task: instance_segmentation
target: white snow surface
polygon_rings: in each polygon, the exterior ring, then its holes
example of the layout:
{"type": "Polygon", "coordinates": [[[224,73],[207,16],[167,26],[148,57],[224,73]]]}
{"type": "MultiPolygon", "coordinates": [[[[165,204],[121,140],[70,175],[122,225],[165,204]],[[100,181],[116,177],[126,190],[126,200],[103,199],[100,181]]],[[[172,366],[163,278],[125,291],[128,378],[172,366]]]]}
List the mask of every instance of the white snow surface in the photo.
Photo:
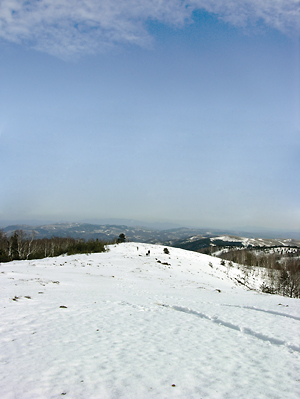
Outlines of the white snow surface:
{"type": "Polygon", "coordinates": [[[238,285],[220,267],[220,259],[170,247],[170,255],[163,254],[163,246],[131,243],[111,246],[107,253],[67,256],[37,260],[2,263],[0,267],[0,399],[35,399],[67,397],[77,399],[209,398],[300,399],[300,300],[260,293],[238,285]],[[145,255],[150,249],[150,256],[145,255]]]}

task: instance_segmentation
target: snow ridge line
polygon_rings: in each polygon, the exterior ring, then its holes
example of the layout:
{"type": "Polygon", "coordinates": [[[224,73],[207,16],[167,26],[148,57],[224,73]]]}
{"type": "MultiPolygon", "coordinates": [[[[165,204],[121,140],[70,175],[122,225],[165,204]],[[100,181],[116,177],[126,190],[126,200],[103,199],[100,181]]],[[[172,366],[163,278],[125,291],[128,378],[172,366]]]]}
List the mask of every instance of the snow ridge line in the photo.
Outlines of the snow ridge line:
{"type": "Polygon", "coordinates": [[[192,314],[203,319],[205,319],[217,324],[234,330],[239,331],[247,335],[249,335],[263,341],[268,342],[274,345],[287,347],[289,349],[300,353],[300,347],[294,346],[296,345],[291,345],[284,341],[275,338],[269,337],[266,335],[256,332],[249,328],[245,327],[241,327],[233,324],[229,322],[224,321],[215,316],[208,316],[202,313],[185,307],[177,306],[172,306],[164,304],[157,304],[160,306],[172,309],[176,311],[183,312],[183,313],[192,314]]]}

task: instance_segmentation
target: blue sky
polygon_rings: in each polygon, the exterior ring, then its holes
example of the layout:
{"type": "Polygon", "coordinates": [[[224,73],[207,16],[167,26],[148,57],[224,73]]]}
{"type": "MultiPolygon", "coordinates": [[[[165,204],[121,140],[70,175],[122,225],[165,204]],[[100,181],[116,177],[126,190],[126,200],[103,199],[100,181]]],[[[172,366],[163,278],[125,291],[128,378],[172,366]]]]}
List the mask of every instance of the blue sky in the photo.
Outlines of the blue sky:
{"type": "Polygon", "coordinates": [[[170,222],[188,226],[219,228],[257,228],[295,230],[300,228],[300,105],[299,60],[300,4],[293,0],[190,1],[168,0],[77,0],[28,1],[2,0],[0,9],[0,220],[81,221],[86,219],[123,218],[157,222],[170,222]]]}

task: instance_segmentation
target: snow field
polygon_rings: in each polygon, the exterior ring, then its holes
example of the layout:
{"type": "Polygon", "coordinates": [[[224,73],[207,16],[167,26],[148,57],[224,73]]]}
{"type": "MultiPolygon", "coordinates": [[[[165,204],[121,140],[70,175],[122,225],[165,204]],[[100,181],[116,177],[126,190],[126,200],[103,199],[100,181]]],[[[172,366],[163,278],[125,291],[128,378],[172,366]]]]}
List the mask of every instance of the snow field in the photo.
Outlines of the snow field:
{"type": "Polygon", "coordinates": [[[33,261],[20,261],[0,265],[0,385],[1,399],[34,399],[67,397],[72,399],[93,398],[97,399],[190,398],[275,398],[300,398],[300,311],[299,300],[258,293],[237,285],[220,266],[220,259],[169,247],[170,255],[163,254],[163,246],[129,243],[111,246],[108,253],[52,258],[33,261]],[[150,248],[150,256],[145,255],[150,248]]]}

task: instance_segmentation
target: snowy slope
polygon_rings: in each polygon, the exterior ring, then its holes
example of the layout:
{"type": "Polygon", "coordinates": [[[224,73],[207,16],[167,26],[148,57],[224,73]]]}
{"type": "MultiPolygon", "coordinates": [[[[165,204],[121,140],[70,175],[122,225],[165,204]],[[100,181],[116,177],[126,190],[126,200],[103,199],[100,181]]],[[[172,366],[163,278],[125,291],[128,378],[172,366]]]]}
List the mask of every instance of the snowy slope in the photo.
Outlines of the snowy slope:
{"type": "MultiPolygon", "coordinates": [[[[221,267],[219,259],[171,247],[169,256],[163,253],[163,246],[131,243],[111,246],[108,253],[41,259],[0,264],[0,399],[34,399],[67,397],[75,399],[150,398],[269,398],[300,398],[300,300],[258,293],[235,284],[238,269],[221,267]],[[150,249],[150,256],[145,255],[150,249]]],[[[259,285],[259,276],[254,276],[250,283],[259,285]]]]}

